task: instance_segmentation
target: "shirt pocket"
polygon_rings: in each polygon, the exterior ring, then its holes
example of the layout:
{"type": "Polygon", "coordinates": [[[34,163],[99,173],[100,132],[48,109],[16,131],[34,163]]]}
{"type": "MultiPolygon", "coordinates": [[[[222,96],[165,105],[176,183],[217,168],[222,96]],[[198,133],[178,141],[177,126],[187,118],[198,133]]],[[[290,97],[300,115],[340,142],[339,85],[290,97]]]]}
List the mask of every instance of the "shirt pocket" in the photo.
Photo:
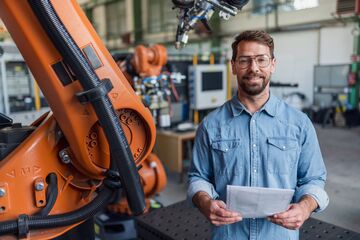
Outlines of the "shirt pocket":
{"type": "Polygon", "coordinates": [[[268,172],[272,173],[281,174],[289,174],[293,168],[295,164],[297,157],[297,153],[298,145],[297,140],[291,138],[285,137],[278,137],[274,138],[270,137],[267,140],[267,148],[268,146],[267,155],[267,168],[268,172]]]}
{"type": "Polygon", "coordinates": [[[214,163],[214,167],[215,173],[222,174],[231,174],[238,175],[243,165],[242,162],[243,155],[243,151],[241,151],[241,141],[237,139],[233,140],[222,140],[214,141],[211,146],[212,148],[214,163]]]}

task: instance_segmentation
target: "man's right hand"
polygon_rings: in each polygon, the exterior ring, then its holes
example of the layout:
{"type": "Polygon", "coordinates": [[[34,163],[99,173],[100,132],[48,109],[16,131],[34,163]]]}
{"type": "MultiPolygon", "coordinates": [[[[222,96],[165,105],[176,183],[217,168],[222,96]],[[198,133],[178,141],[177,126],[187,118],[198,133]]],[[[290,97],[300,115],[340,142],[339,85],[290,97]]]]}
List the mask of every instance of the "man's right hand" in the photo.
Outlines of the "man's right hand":
{"type": "Polygon", "coordinates": [[[219,200],[214,200],[205,192],[197,192],[194,196],[192,200],[193,202],[199,209],[202,213],[210,222],[216,226],[219,226],[227,224],[231,224],[242,220],[242,218],[240,214],[226,209],[226,205],[223,201],[219,200]]]}

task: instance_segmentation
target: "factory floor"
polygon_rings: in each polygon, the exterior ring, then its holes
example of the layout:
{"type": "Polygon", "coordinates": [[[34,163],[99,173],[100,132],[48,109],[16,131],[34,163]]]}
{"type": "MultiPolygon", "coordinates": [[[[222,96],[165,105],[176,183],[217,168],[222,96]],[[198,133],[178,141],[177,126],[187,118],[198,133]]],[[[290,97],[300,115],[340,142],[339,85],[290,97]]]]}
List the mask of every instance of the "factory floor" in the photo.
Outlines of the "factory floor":
{"type": "MultiPolygon", "coordinates": [[[[317,133],[325,163],[327,168],[328,174],[326,189],[330,199],[330,203],[326,210],[320,213],[314,213],[311,217],[360,233],[360,128],[323,128],[316,126],[317,133]]],[[[186,179],[181,184],[179,175],[172,173],[168,173],[168,184],[164,191],[158,195],[156,199],[166,206],[180,201],[186,199],[186,179]]]]}

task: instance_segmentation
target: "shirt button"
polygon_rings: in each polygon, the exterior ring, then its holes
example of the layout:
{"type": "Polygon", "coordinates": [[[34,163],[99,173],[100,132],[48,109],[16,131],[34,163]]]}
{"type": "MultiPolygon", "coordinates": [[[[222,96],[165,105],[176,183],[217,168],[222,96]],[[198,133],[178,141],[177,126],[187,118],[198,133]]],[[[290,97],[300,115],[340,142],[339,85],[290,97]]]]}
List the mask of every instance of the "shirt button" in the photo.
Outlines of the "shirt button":
{"type": "Polygon", "coordinates": [[[287,148],[284,146],[281,147],[285,150],[287,148]]]}
{"type": "Polygon", "coordinates": [[[226,148],[225,151],[226,153],[228,150],[228,148],[226,148]]]}
{"type": "Polygon", "coordinates": [[[254,149],[256,146],[256,144],[253,144],[254,149]]]}
{"type": "Polygon", "coordinates": [[[255,120],[253,118],[252,122],[255,123],[255,120]]]}
{"type": "Polygon", "coordinates": [[[257,171],[255,168],[254,170],[255,174],[257,171]]]}

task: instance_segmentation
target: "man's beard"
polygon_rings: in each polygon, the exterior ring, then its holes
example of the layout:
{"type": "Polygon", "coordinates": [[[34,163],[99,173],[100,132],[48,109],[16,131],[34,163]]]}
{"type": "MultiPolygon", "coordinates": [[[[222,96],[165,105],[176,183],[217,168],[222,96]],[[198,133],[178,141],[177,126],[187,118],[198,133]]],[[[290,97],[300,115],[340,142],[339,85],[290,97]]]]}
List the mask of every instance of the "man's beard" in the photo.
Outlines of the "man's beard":
{"type": "Polygon", "coordinates": [[[251,96],[254,96],[259,94],[263,92],[269,82],[270,76],[267,79],[265,75],[259,74],[252,75],[254,74],[249,74],[245,76],[243,76],[243,77],[238,83],[241,89],[247,94],[251,96]],[[261,84],[251,85],[247,84],[247,82],[249,77],[254,77],[262,79],[261,84]]]}

